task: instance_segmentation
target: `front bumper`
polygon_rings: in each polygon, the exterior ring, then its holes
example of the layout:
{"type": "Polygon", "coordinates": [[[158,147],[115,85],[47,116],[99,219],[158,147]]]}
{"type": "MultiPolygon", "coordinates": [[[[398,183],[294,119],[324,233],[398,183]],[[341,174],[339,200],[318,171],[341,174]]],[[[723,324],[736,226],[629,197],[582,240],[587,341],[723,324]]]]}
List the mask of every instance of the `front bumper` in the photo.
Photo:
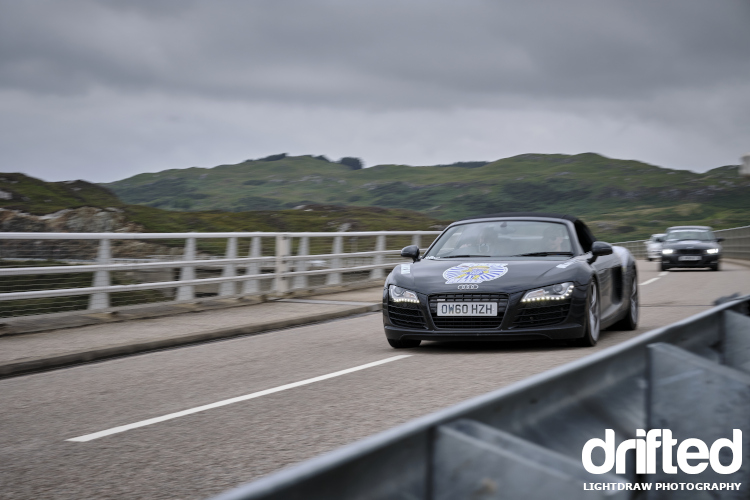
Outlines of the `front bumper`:
{"type": "Polygon", "coordinates": [[[680,257],[684,257],[688,255],[672,254],[670,255],[661,255],[662,264],[671,267],[683,267],[687,268],[698,267],[708,267],[717,264],[720,259],[720,254],[709,254],[693,255],[701,258],[697,260],[679,260],[680,257]]]}
{"type": "Polygon", "coordinates": [[[498,315],[492,319],[483,316],[480,322],[474,317],[452,317],[453,321],[446,321],[445,317],[437,317],[436,312],[430,308],[430,297],[434,301],[436,296],[445,297],[453,295],[463,297],[483,294],[437,294],[429,295],[418,293],[420,304],[394,304],[389,301],[387,291],[383,292],[383,320],[386,337],[395,340],[409,339],[443,341],[498,341],[560,339],[574,339],[583,337],[585,325],[586,287],[576,287],[567,301],[533,304],[525,304],[520,302],[524,292],[512,294],[491,294],[503,296],[499,300],[498,315]]]}

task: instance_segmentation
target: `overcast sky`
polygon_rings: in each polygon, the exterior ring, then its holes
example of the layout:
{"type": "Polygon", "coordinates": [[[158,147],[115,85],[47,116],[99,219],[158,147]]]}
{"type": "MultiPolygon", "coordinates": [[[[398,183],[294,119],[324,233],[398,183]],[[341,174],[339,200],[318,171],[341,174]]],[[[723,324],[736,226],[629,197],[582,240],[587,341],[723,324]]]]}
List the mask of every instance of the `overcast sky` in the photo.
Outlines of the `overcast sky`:
{"type": "Polygon", "coordinates": [[[596,153],[697,172],[739,162],[739,157],[750,150],[750,0],[556,0],[540,1],[344,0],[340,1],[40,0],[0,0],[0,171],[18,171],[48,180],[82,179],[105,182],[148,171],[232,163],[277,153],[362,157],[367,166],[385,163],[420,165],[497,159],[524,153],[596,153]]]}

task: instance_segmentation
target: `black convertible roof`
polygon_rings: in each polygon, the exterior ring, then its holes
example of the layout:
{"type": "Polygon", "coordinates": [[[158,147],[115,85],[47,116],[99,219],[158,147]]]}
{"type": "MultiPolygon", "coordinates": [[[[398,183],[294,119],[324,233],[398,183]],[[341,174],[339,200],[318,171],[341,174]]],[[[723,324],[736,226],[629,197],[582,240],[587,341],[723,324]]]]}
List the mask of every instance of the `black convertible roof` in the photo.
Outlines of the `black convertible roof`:
{"type": "Polygon", "coordinates": [[[480,219],[514,217],[530,217],[551,218],[568,220],[573,223],[576,230],[577,236],[581,245],[585,251],[590,251],[591,245],[597,239],[585,223],[577,217],[563,214],[532,212],[506,212],[502,213],[489,214],[462,219],[455,222],[460,222],[480,219]]]}

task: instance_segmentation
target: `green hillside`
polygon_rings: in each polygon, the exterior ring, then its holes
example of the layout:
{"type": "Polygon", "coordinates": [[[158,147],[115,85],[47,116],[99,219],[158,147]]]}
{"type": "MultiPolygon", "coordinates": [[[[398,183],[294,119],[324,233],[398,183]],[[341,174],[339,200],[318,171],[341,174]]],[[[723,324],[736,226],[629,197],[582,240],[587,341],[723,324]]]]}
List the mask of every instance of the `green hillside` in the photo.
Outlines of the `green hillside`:
{"type": "Polygon", "coordinates": [[[750,225],[750,180],[739,177],[736,166],[719,167],[703,174],[662,168],[634,161],[612,159],[591,153],[570,156],[529,154],[490,162],[465,162],[452,165],[413,167],[402,165],[382,165],[360,170],[312,156],[288,157],[284,155],[207,169],[195,168],[148,173],[100,186],[83,181],[47,182],[17,173],[0,173],[0,207],[37,215],[86,206],[104,208],[112,207],[148,232],[207,231],[303,231],[433,229],[463,217],[503,211],[551,211],[580,215],[601,239],[616,241],[644,238],[671,225],[697,223],[723,228],[750,225]]]}
{"type": "Polygon", "coordinates": [[[13,210],[17,210],[36,215],[43,215],[55,212],[63,209],[76,208],[87,206],[104,207],[120,207],[125,204],[113,193],[108,189],[99,185],[80,180],[59,182],[48,182],[18,173],[0,173],[0,207],[13,210]]]}
{"type": "MultiPolygon", "coordinates": [[[[430,229],[442,228],[446,223],[415,211],[372,207],[345,207],[333,205],[313,204],[297,209],[233,212],[211,211],[199,212],[172,211],[146,206],[125,204],[106,188],[83,181],[61,182],[48,182],[18,173],[0,173],[0,208],[41,216],[62,210],[86,207],[106,208],[113,207],[128,221],[140,225],[147,232],[166,232],[291,231],[358,231],[430,229]]],[[[3,229],[8,230],[30,230],[26,229],[3,229]]]]}
{"type": "Polygon", "coordinates": [[[663,168],[635,161],[613,159],[592,153],[575,155],[526,154],[489,163],[469,162],[445,166],[410,167],[403,165],[383,165],[357,170],[313,156],[283,157],[272,160],[257,160],[207,169],[197,167],[142,174],[104,185],[126,202],[173,210],[221,211],[276,210],[314,203],[408,209],[421,212],[435,219],[450,220],[479,214],[506,211],[551,211],[577,214],[590,222],[597,233],[612,239],[645,237],[670,225],[684,223],[704,223],[718,228],[750,224],[750,181],[738,177],[736,166],[721,167],[703,174],[663,168]]]}

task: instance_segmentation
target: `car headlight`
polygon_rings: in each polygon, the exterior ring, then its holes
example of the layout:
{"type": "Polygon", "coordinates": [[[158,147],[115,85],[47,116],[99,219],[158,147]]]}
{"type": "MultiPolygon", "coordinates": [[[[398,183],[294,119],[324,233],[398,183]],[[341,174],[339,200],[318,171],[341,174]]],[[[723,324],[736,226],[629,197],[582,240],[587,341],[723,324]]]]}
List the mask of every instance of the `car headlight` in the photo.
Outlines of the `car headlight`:
{"type": "Polygon", "coordinates": [[[398,302],[419,303],[419,300],[415,292],[394,285],[390,285],[389,289],[389,293],[390,299],[394,302],[398,302]]]}
{"type": "Polygon", "coordinates": [[[708,255],[709,254],[718,254],[719,252],[719,248],[711,248],[706,251],[708,255]]]}
{"type": "Polygon", "coordinates": [[[674,250],[672,249],[662,249],[662,254],[664,255],[668,255],[673,254],[674,250]]]}
{"type": "Polygon", "coordinates": [[[551,300],[562,300],[568,298],[572,293],[574,286],[572,282],[565,282],[529,291],[522,297],[522,302],[531,302],[551,300]]]}

